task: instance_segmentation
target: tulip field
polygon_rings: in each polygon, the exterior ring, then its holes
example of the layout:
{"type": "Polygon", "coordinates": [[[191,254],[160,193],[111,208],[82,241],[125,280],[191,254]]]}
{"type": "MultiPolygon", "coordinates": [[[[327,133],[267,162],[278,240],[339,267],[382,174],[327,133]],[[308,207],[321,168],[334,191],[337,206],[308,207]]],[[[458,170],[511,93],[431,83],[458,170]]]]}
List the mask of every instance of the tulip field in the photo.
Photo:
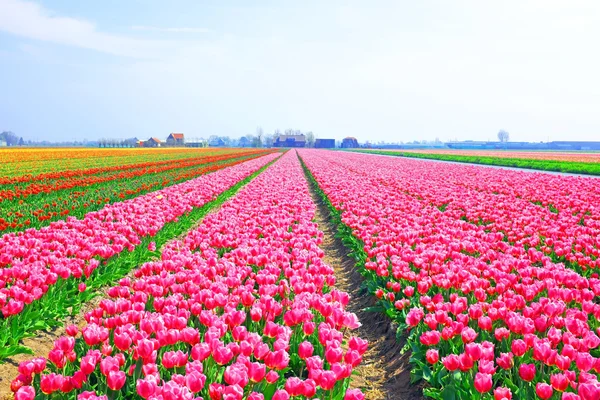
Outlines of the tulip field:
{"type": "Polygon", "coordinates": [[[0,234],[47,226],[50,222],[63,219],[67,216],[83,217],[86,213],[100,209],[106,204],[124,200],[186,180],[267,153],[256,149],[143,149],[34,149],[0,150],[0,234]]]}
{"type": "Polygon", "coordinates": [[[447,150],[425,149],[423,150],[355,150],[362,152],[385,155],[392,155],[406,157],[478,164],[521,168],[579,174],[600,175],[600,152],[559,152],[537,151],[503,151],[481,150],[447,150]]]}
{"type": "MultiPolygon", "coordinates": [[[[12,153],[0,151],[11,162],[0,167],[0,316],[0,361],[16,365],[6,379],[16,400],[49,399],[359,400],[376,398],[353,380],[371,360],[360,319],[347,308],[362,289],[371,293],[375,306],[368,308],[396,327],[410,357],[411,378],[417,395],[435,399],[600,399],[600,258],[600,178],[554,175],[350,152],[304,149],[286,151],[214,149],[140,149],[124,152],[100,148],[97,153],[48,151],[12,153]],[[351,266],[363,276],[352,293],[341,290],[336,279],[337,269],[325,262],[323,227],[316,222],[319,209],[337,231],[339,243],[353,259],[351,266]],[[45,354],[34,353],[23,341],[60,328],[45,354]]],[[[400,394],[388,393],[386,399],[401,399],[400,394]]]]}
{"type": "Polygon", "coordinates": [[[570,177],[350,153],[302,152],[301,156],[323,198],[335,216],[348,246],[353,249],[369,290],[380,300],[381,309],[407,334],[414,379],[426,381],[425,395],[435,399],[474,398],[517,399],[600,399],[600,369],[600,303],[600,280],[596,271],[600,246],[600,179],[570,177]]]}

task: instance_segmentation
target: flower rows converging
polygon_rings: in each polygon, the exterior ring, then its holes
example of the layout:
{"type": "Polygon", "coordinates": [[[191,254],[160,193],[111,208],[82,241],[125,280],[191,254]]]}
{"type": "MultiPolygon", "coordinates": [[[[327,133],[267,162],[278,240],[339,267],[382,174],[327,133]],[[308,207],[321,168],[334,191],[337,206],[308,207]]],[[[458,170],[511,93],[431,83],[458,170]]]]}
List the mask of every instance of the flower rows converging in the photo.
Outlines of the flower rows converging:
{"type": "Polygon", "coordinates": [[[125,201],[107,205],[99,211],[89,213],[81,220],[70,217],[63,221],[57,221],[39,230],[31,229],[23,232],[6,234],[0,237],[0,311],[4,318],[20,313],[26,305],[42,297],[58,280],[77,279],[84,282],[101,262],[126,250],[132,251],[140,243],[143,237],[153,236],[168,222],[175,221],[184,214],[214,199],[224,191],[277,157],[277,153],[266,156],[230,167],[157,191],[125,201]]]}
{"type": "Polygon", "coordinates": [[[334,288],[335,278],[333,269],[323,262],[323,252],[319,247],[323,235],[313,221],[315,207],[296,154],[289,151],[182,239],[173,241],[163,248],[160,260],[143,264],[133,275],[108,290],[108,297],[95,309],[86,314],[86,324],[82,329],[67,327],[67,336],[58,339],[47,357],[21,363],[18,376],[12,384],[16,399],[50,398],[55,395],[81,399],[135,398],[152,399],[289,399],[309,398],[332,399],[363,399],[361,391],[348,389],[350,376],[367,348],[367,342],[347,332],[360,325],[355,315],[344,310],[350,297],[334,288]]]}
{"type": "Polygon", "coordinates": [[[13,147],[0,149],[0,158],[3,162],[0,166],[0,185],[15,183],[23,183],[35,180],[43,180],[58,176],[57,172],[66,172],[67,177],[74,171],[102,169],[112,167],[120,169],[149,162],[158,162],[196,158],[207,151],[211,154],[231,153],[236,149],[225,149],[175,148],[168,147],[158,148],[26,148],[17,148],[13,147]]]}
{"type": "Polygon", "coordinates": [[[600,321],[600,281],[595,270],[598,264],[600,210],[596,206],[600,190],[600,180],[554,176],[359,154],[302,150],[300,155],[334,211],[339,213],[342,224],[353,232],[348,240],[362,256],[363,273],[370,289],[379,299],[387,314],[409,332],[415,378],[429,382],[425,394],[434,398],[557,399],[600,399],[600,321]]]}
{"type": "MultiPolygon", "coordinates": [[[[29,228],[40,228],[54,221],[64,219],[68,216],[82,218],[86,213],[100,209],[107,203],[119,202],[208,173],[267,154],[271,150],[259,149],[214,149],[197,151],[195,155],[186,152],[167,154],[170,158],[162,159],[160,153],[155,154],[157,160],[121,165],[109,165],[114,161],[110,158],[104,159],[108,166],[87,169],[61,170],[35,175],[22,175],[0,178],[0,233],[17,232],[29,228]]],[[[135,155],[138,149],[130,150],[135,155]]],[[[80,162],[85,165],[85,158],[80,162]]]]}

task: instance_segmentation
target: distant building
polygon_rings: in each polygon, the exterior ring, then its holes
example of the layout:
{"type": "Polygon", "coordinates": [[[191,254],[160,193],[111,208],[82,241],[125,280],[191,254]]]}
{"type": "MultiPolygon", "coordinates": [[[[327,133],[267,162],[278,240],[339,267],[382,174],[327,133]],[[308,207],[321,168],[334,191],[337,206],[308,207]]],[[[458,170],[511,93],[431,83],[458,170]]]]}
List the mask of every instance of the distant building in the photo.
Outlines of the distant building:
{"type": "Polygon", "coordinates": [[[208,142],[204,140],[199,140],[197,141],[186,141],[185,143],[185,147],[194,147],[203,148],[208,146],[208,142]]]}
{"type": "Polygon", "coordinates": [[[211,138],[210,138],[208,143],[209,147],[224,147],[225,145],[225,143],[221,138],[217,137],[213,137],[211,138]]]}
{"type": "Polygon", "coordinates": [[[3,140],[0,140],[0,147],[7,147],[7,142],[3,140]]]}
{"type": "Polygon", "coordinates": [[[151,138],[144,142],[144,147],[161,147],[162,142],[157,138],[153,137],[151,137],[151,138]]]}
{"type": "Polygon", "coordinates": [[[343,139],[341,146],[343,148],[357,148],[359,147],[357,139],[353,137],[347,137],[343,139]]]}
{"type": "Polygon", "coordinates": [[[184,138],[184,134],[182,133],[172,133],[167,137],[166,144],[168,146],[184,146],[185,143],[184,138]]]}
{"type": "Polygon", "coordinates": [[[273,147],[305,147],[306,143],[305,134],[299,134],[297,135],[281,135],[276,138],[273,143],[273,147]]]}
{"type": "Polygon", "coordinates": [[[335,139],[316,139],[315,142],[314,147],[317,148],[335,148],[335,139]]]}

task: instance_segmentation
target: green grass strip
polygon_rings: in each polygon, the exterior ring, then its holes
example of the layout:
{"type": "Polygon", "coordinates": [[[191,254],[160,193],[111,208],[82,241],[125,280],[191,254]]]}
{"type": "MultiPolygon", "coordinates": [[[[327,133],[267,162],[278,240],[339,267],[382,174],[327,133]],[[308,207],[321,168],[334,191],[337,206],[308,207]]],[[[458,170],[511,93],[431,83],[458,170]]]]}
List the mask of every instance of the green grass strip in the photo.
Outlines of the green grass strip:
{"type": "Polygon", "coordinates": [[[169,241],[187,232],[192,228],[209,213],[235,195],[238,191],[280,158],[280,156],[222,193],[218,195],[216,199],[179,217],[178,221],[173,221],[166,224],[155,236],[142,238],[141,243],[131,252],[126,250],[101,263],[92,273],[88,279],[60,279],[47,292],[43,297],[27,305],[21,313],[5,319],[0,319],[0,362],[16,354],[33,354],[32,350],[20,343],[22,339],[34,336],[36,331],[43,330],[48,330],[62,325],[65,317],[77,315],[84,304],[100,294],[100,289],[109,285],[114,284],[136,267],[160,256],[160,249],[169,241]],[[148,248],[149,242],[155,242],[157,250],[152,253],[148,248]],[[79,292],[78,285],[83,282],[87,284],[87,289],[83,292],[79,292]]]}
{"type": "Polygon", "coordinates": [[[431,159],[436,160],[478,164],[494,166],[500,166],[547,171],[568,173],[592,175],[600,175],[600,163],[550,160],[541,160],[517,158],[508,158],[485,156],[424,153],[419,153],[396,151],[364,150],[358,150],[354,149],[349,151],[382,155],[405,157],[423,159],[431,159]]]}

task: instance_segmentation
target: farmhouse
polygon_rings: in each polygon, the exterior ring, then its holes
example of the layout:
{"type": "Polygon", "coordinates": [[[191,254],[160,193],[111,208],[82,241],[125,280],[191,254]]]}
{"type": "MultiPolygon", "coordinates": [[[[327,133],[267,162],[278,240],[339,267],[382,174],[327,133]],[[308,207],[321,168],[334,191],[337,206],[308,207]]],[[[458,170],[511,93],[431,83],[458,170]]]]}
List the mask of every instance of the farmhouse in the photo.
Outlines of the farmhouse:
{"type": "Polygon", "coordinates": [[[209,138],[208,146],[211,147],[225,147],[225,142],[221,138],[214,136],[216,137],[213,137],[209,138]]]}
{"type": "Polygon", "coordinates": [[[305,147],[306,141],[304,134],[300,134],[296,135],[281,135],[275,139],[273,143],[273,147],[305,147]]]}
{"type": "Polygon", "coordinates": [[[161,147],[162,141],[161,143],[160,139],[153,137],[150,138],[144,142],[144,147],[161,147]]]}
{"type": "Polygon", "coordinates": [[[182,133],[172,133],[167,137],[166,141],[166,145],[169,146],[184,146],[185,143],[184,138],[184,134],[182,133]]]}

